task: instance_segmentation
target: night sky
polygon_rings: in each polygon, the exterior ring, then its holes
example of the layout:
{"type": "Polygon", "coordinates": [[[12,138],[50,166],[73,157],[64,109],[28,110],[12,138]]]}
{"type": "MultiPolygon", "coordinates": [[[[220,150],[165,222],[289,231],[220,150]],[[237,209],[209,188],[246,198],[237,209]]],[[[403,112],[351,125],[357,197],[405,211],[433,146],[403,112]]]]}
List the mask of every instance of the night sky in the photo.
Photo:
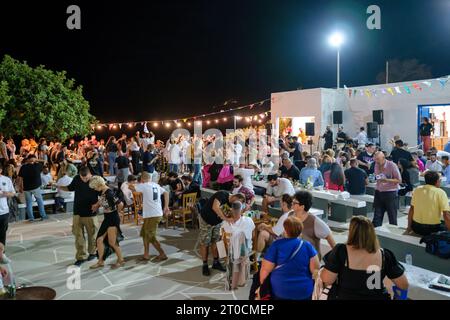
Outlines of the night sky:
{"type": "Polygon", "coordinates": [[[173,119],[213,111],[211,108],[231,99],[239,101],[236,106],[269,98],[271,92],[294,90],[298,88],[335,87],[336,51],[327,44],[327,36],[336,29],[342,30],[348,39],[342,49],[341,66],[341,83],[350,86],[375,84],[377,73],[383,71],[387,59],[416,59],[430,67],[434,77],[450,74],[450,0],[328,1],[249,0],[199,1],[98,1],[16,1],[0,3],[0,55],[8,54],[19,60],[26,60],[32,65],[42,64],[54,70],[65,70],[84,87],[85,96],[90,102],[92,112],[101,122],[173,119]],[[73,31],[66,29],[66,7],[71,4],[80,5],[82,14],[82,29],[73,31]],[[368,30],[366,9],[371,3],[381,6],[382,30],[368,30]]]}

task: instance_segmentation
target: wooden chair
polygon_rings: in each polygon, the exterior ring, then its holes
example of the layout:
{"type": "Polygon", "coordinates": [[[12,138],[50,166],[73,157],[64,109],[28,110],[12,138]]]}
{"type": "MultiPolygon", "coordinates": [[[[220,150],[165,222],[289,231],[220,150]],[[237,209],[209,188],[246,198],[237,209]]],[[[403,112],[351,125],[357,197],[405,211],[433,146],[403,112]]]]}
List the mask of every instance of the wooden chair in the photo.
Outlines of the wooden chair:
{"type": "MultiPolygon", "coordinates": [[[[191,222],[192,226],[194,226],[194,213],[195,211],[194,206],[196,205],[197,195],[196,193],[190,193],[188,194],[184,194],[182,198],[182,204],[181,208],[172,211],[172,221],[174,228],[177,223],[182,223],[185,231],[187,230],[186,225],[187,222],[191,222]]],[[[168,226],[168,224],[165,225],[168,226]]]]}
{"type": "Polygon", "coordinates": [[[134,213],[134,217],[136,224],[137,225],[138,225],[140,220],[142,220],[140,213],[142,214],[143,208],[143,194],[139,192],[133,192],[133,201],[134,213]]]}
{"type": "Polygon", "coordinates": [[[122,223],[125,223],[125,219],[126,217],[129,222],[132,217],[134,221],[134,217],[135,213],[134,210],[133,205],[125,205],[119,212],[122,219],[122,223]]]}

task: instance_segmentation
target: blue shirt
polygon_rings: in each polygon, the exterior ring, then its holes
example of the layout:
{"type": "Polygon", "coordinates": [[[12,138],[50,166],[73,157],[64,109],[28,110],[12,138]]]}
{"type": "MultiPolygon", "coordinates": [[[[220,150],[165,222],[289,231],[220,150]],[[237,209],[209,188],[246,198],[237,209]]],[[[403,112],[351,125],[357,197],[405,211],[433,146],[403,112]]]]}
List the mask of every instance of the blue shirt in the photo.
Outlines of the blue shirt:
{"type": "Polygon", "coordinates": [[[443,171],[443,175],[447,178],[446,179],[445,185],[449,185],[450,183],[450,164],[448,167],[447,165],[443,171]]]}
{"type": "Polygon", "coordinates": [[[306,184],[309,177],[314,187],[323,186],[324,182],[322,174],[318,169],[308,168],[306,167],[301,170],[300,175],[300,183],[302,184],[306,184]]]}
{"type": "Polygon", "coordinates": [[[444,151],[450,153],[450,141],[445,145],[444,150],[444,151]]]}
{"type": "Polygon", "coordinates": [[[273,295],[278,299],[299,300],[303,300],[308,299],[312,296],[314,284],[310,270],[310,259],[318,254],[317,252],[309,242],[296,238],[283,238],[273,242],[264,256],[264,259],[275,264],[276,266],[285,264],[278,269],[274,269],[271,274],[271,283],[273,295]],[[293,259],[289,260],[290,257],[298,247],[301,241],[303,241],[303,245],[293,259]]]}

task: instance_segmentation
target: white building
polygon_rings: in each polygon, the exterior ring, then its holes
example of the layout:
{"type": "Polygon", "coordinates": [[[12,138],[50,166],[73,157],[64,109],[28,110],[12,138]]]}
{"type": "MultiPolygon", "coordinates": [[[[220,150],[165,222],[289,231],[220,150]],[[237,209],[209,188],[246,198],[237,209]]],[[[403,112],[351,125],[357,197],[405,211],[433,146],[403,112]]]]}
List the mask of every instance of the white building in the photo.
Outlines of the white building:
{"type": "MultiPolygon", "coordinates": [[[[408,82],[339,89],[326,89],[322,88],[273,93],[271,103],[272,120],[275,128],[279,129],[284,120],[291,124],[294,134],[298,133],[299,128],[305,129],[305,122],[315,122],[314,150],[318,149],[317,144],[327,125],[332,125],[335,139],[337,131],[337,125],[333,125],[333,111],[343,111],[343,129],[350,137],[355,137],[361,126],[367,127],[367,122],[373,122],[372,110],[383,110],[385,124],[380,127],[382,148],[388,148],[388,142],[393,136],[398,135],[410,146],[415,146],[419,144],[418,128],[419,120],[424,116],[432,118],[435,126],[434,144],[439,148],[448,141],[450,131],[448,123],[450,116],[450,76],[444,78],[408,82]]],[[[323,147],[323,138],[319,145],[323,147]]]]}

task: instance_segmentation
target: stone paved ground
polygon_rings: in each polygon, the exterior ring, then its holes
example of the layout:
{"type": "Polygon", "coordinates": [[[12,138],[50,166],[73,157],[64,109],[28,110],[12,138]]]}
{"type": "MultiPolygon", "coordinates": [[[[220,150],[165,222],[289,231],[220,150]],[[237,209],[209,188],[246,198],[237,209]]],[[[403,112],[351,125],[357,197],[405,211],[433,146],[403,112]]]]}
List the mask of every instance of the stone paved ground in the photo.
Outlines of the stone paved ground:
{"type": "MultiPolygon", "coordinates": [[[[81,289],[70,291],[67,285],[69,275],[68,268],[73,265],[75,255],[74,238],[71,232],[72,215],[67,214],[50,215],[49,221],[32,223],[22,222],[10,224],[7,237],[7,255],[12,259],[18,285],[22,284],[51,287],[57,292],[56,299],[115,299],[119,300],[132,299],[182,299],[187,300],[209,299],[224,300],[248,298],[250,284],[235,291],[224,291],[224,274],[213,270],[211,277],[202,277],[197,240],[198,230],[167,229],[160,227],[158,231],[158,237],[170,259],[160,263],[149,262],[145,264],[139,263],[136,259],[142,256],[143,249],[139,233],[140,227],[130,223],[121,226],[126,239],[120,243],[126,260],[126,265],[118,270],[111,270],[109,265],[115,261],[115,255],[109,258],[103,270],[89,270],[89,265],[95,262],[88,262],[81,266],[81,289]]],[[[156,251],[151,248],[151,254],[156,255],[156,251]]]]}

